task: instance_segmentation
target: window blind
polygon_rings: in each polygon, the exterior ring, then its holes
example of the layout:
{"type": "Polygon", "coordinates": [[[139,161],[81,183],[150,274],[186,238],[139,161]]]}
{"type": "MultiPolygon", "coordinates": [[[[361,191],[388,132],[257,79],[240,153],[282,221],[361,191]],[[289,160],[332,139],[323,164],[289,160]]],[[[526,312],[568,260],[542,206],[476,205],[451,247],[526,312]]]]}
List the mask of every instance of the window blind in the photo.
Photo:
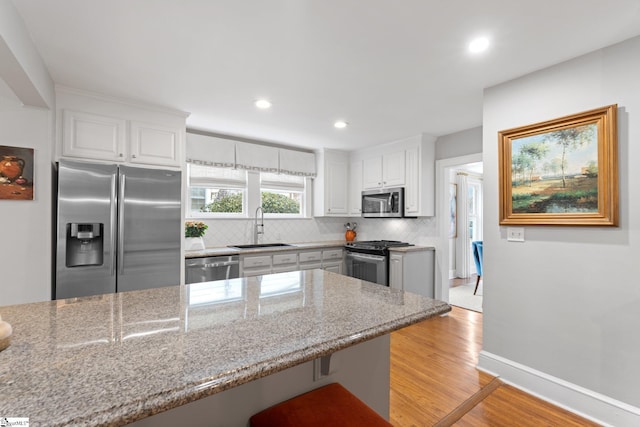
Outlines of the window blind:
{"type": "Polygon", "coordinates": [[[281,174],[295,175],[300,176],[313,177],[317,176],[315,160],[315,153],[310,153],[285,149],[279,149],[279,170],[281,174]]]}
{"type": "Polygon", "coordinates": [[[186,142],[186,161],[189,163],[219,167],[231,168],[235,167],[235,141],[215,137],[196,134],[191,133],[187,133],[186,142]]]}
{"type": "Polygon", "coordinates": [[[256,144],[209,136],[196,134],[188,132],[186,142],[186,159],[187,163],[225,168],[233,168],[306,177],[313,177],[317,175],[314,153],[305,152],[256,144]]]}
{"type": "Polygon", "coordinates": [[[278,172],[278,148],[254,144],[237,142],[236,145],[236,168],[265,172],[278,172]]]}
{"type": "Polygon", "coordinates": [[[260,176],[261,183],[261,188],[265,189],[298,192],[304,191],[305,186],[304,177],[300,176],[296,176],[270,173],[261,173],[260,176]]]}
{"type": "Polygon", "coordinates": [[[226,168],[222,168],[207,166],[196,164],[189,164],[189,185],[195,187],[223,188],[234,189],[245,189],[247,178],[246,171],[226,168]]]}

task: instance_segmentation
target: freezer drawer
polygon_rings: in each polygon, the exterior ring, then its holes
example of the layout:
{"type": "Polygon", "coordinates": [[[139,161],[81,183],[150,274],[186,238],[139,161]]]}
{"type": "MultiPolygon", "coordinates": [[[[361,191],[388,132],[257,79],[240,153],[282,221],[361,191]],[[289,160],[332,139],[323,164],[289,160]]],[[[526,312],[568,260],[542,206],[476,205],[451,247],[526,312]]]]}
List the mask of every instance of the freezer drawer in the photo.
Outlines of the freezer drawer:
{"type": "Polygon", "coordinates": [[[185,259],[185,284],[211,281],[231,279],[239,277],[239,257],[237,256],[224,256],[197,258],[185,259]]]}

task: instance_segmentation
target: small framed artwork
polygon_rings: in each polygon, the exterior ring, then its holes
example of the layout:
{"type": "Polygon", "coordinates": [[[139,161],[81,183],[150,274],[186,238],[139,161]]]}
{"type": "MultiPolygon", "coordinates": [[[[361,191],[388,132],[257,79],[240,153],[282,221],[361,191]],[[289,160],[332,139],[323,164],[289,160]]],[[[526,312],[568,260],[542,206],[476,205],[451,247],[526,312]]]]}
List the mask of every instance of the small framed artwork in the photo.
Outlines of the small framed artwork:
{"type": "Polygon", "coordinates": [[[499,177],[500,225],[545,225],[618,226],[618,218],[617,104],[564,117],[499,132],[499,177]]]}
{"type": "Polygon", "coordinates": [[[34,184],[33,180],[34,172],[34,150],[30,148],[6,146],[0,145],[0,200],[33,200],[34,194],[34,184]]]}
{"type": "Polygon", "coordinates": [[[449,220],[450,218],[449,238],[457,238],[457,186],[455,183],[451,183],[449,187],[450,191],[449,197],[450,215],[449,220]]]}

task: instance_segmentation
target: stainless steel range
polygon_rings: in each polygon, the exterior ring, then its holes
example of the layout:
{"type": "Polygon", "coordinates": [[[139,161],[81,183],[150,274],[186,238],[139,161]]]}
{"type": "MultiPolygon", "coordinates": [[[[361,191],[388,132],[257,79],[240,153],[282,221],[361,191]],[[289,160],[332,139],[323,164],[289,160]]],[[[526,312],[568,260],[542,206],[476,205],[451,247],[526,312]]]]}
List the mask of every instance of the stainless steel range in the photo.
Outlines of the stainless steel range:
{"type": "Polygon", "coordinates": [[[389,248],[394,247],[412,246],[411,244],[399,241],[381,240],[375,240],[373,241],[368,241],[350,242],[345,245],[346,253],[346,265],[347,275],[356,278],[376,283],[387,286],[389,285],[389,248]]]}

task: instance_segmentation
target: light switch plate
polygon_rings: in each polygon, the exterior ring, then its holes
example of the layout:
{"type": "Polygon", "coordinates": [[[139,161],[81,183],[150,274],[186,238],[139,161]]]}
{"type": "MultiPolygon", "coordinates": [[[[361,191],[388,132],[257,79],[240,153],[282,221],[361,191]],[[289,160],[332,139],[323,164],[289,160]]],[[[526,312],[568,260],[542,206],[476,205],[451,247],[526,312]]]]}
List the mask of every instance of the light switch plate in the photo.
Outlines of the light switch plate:
{"type": "Polygon", "coordinates": [[[525,242],[524,235],[524,228],[507,227],[507,241],[525,242]]]}

